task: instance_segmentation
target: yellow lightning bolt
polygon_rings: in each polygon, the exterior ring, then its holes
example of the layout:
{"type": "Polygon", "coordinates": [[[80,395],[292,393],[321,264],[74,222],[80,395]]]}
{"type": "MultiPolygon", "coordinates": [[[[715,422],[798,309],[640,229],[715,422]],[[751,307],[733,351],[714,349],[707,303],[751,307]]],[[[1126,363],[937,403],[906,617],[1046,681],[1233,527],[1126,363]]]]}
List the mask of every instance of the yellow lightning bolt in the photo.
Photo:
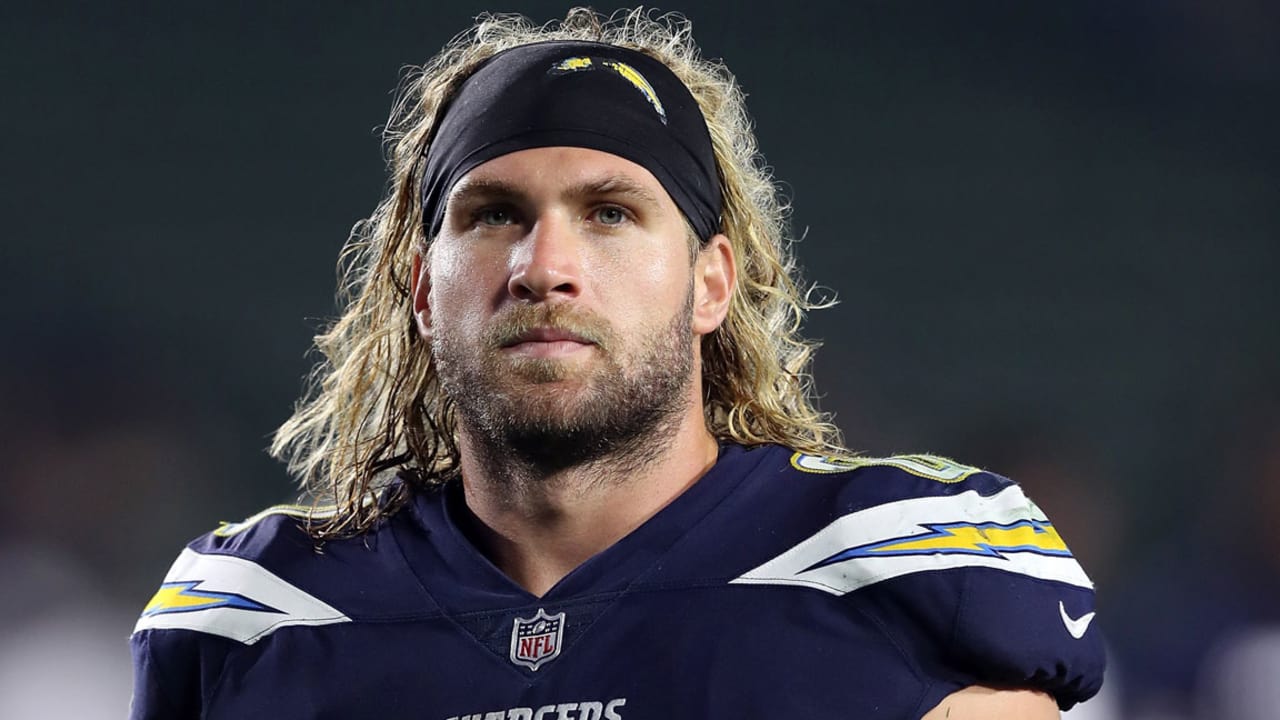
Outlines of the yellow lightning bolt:
{"type": "Polygon", "coordinates": [[[592,60],[588,57],[572,57],[564,60],[557,64],[554,69],[561,71],[569,72],[588,69],[592,66],[592,60]]]}
{"type": "Polygon", "coordinates": [[[952,554],[980,555],[1000,558],[1007,552],[1030,552],[1048,556],[1071,557],[1071,553],[1054,527],[1046,521],[1025,520],[1011,524],[958,522],[922,525],[929,533],[885,540],[842,550],[809,567],[806,571],[854,559],[911,555],[952,554]]]}
{"type": "Polygon", "coordinates": [[[876,546],[869,554],[895,554],[905,552],[961,552],[968,551],[984,554],[997,554],[1000,550],[1033,549],[1050,554],[1069,554],[1067,546],[1055,528],[1050,523],[1027,523],[1008,527],[989,524],[932,526],[934,532],[922,537],[905,539],[876,546]]]}
{"type": "Polygon", "coordinates": [[[188,582],[182,584],[162,586],[145,607],[143,613],[150,614],[162,610],[173,611],[171,610],[191,609],[209,605],[221,604],[224,600],[217,598],[203,597],[186,594],[191,586],[188,582]]]}
{"type": "Polygon", "coordinates": [[[180,581],[165,583],[147,604],[143,611],[144,616],[148,615],[192,611],[213,608],[233,608],[252,611],[279,612],[269,606],[235,593],[195,589],[200,585],[202,581],[180,581]]]}
{"type": "Polygon", "coordinates": [[[666,116],[665,111],[654,89],[640,73],[628,64],[617,61],[604,61],[603,64],[615,71],[634,85],[654,107],[665,122],[666,116]]]}

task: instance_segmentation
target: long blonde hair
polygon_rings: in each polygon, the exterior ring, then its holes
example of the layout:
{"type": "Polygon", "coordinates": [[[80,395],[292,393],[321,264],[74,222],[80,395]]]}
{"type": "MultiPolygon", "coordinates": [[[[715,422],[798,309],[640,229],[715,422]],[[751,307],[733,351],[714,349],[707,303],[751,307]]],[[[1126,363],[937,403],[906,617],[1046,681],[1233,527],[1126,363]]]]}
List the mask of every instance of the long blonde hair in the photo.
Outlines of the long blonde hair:
{"type": "Polygon", "coordinates": [[[439,109],[484,58],[511,47],[548,40],[595,40],[642,51],[664,62],[692,91],[708,124],[721,177],[723,200],[723,231],[734,245],[739,281],[723,326],[702,340],[702,376],[706,425],[717,438],[749,445],[775,443],[822,455],[842,451],[839,430],[814,406],[808,366],[816,345],[798,335],[804,313],[817,307],[799,283],[787,233],[787,207],[758,151],[740,88],[723,64],[703,59],[691,36],[691,23],[676,14],[654,17],[639,9],[603,17],[588,9],[575,8],[560,22],[539,26],[518,15],[482,15],[471,29],[452,40],[433,60],[405,76],[384,134],[390,172],[389,191],[370,218],[356,225],[340,259],[342,315],[314,341],[326,360],[312,371],[307,393],[275,435],[271,449],[312,496],[336,506],[311,528],[320,538],[361,533],[403,503],[408,492],[402,484],[394,497],[371,498],[391,472],[402,471],[412,487],[442,483],[458,466],[454,405],[441,390],[429,347],[413,326],[409,279],[414,256],[427,248],[419,191],[423,159],[439,109]]]}

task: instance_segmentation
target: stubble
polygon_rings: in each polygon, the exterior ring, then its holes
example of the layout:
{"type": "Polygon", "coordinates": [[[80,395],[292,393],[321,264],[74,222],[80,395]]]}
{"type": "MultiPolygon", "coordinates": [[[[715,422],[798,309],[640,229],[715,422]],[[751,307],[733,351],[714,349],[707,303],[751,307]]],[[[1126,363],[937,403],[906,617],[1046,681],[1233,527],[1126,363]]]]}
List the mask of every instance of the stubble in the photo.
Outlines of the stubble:
{"type": "Polygon", "coordinates": [[[475,442],[485,464],[500,475],[545,476],[567,468],[608,462],[615,470],[633,470],[645,466],[674,431],[687,401],[693,371],[692,328],[692,285],[683,304],[670,320],[656,324],[629,344],[601,317],[569,305],[515,305],[494,321],[476,351],[468,351],[454,334],[440,327],[433,336],[432,349],[443,390],[455,402],[464,432],[475,442]],[[595,356],[584,368],[557,358],[512,357],[501,349],[524,332],[537,326],[566,330],[593,343],[595,356]]]}

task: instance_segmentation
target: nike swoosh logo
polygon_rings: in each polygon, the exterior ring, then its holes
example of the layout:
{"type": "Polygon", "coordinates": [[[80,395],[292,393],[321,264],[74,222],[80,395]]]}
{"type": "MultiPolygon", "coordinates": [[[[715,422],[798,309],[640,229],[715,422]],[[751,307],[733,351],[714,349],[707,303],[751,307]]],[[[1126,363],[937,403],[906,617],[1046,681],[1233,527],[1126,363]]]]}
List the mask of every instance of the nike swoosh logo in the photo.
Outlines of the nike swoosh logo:
{"type": "Polygon", "coordinates": [[[1067,630],[1074,639],[1081,639],[1087,631],[1097,612],[1089,612],[1079,618],[1073,618],[1068,614],[1062,601],[1060,601],[1059,606],[1060,614],[1063,622],[1067,630]]]}

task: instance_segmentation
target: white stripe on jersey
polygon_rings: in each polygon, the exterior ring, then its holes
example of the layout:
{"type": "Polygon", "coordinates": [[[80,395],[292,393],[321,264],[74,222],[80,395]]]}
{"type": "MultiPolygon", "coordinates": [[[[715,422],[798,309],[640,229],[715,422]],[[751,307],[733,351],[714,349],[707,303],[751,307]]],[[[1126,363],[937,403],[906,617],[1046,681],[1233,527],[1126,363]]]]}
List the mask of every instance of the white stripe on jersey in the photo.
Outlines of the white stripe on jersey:
{"type": "Polygon", "coordinates": [[[927,525],[978,525],[987,523],[1009,525],[1031,521],[1048,523],[1043,514],[1015,484],[987,498],[972,490],[954,495],[922,497],[887,503],[842,516],[806,540],[730,582],[741,584],[792,585],[816,589],[839,596],[878,582],[914,573],[963,567],[985,567],[1092,589],[1093,585],[1076,560],[1069,555],[1042,554],[1034,551],[979,551],[979,547],[956,539],[955,550],[921,549],[917,551],[876,554],[875,550],[851,553],[850,557],[814,568],[844,551],[894,541],[901,546],[937,534],[927,525]]]}
{"type": "Polygon", "coordinates": [[[165,577],[164,587],[136,624],[134,631],[171,628],[191,630],[222,636],[251,645],[281,627],[297,625],[317,626],[351,621],[343,613],[280,578],[255,562],[228,555],[204,554],[184,549],[165,577]],[[269,610],[252,609],[256,606],[266,606],[269,610]],[[163,593],[169,597],[168,603],[162,597],[163,593]]]}

